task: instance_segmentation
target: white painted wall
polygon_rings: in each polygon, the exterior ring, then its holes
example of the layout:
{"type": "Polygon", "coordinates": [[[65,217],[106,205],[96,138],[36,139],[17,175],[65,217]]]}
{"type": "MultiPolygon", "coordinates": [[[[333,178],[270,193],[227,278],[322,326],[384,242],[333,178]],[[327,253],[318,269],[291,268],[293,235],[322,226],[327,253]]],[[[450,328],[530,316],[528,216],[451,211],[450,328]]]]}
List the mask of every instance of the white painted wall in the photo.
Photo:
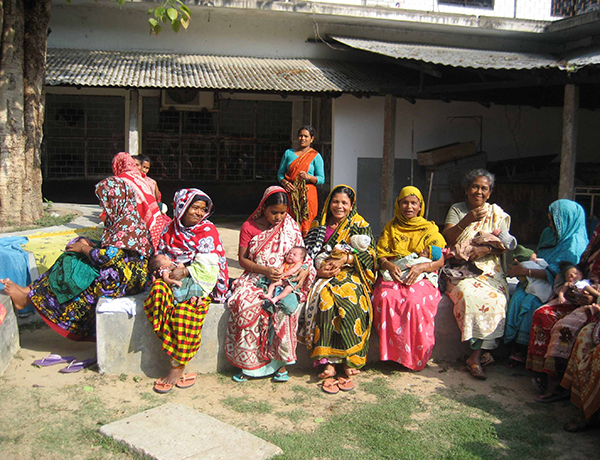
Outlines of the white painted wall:
{"type": "MultiPolygon", "coordinates": [[[[397,104],[397,116],[395,154],[396,158],[411,158],[411,135],[414,121],[414,152],[425,150],[456,142],[479,141],[479,126],[473,119],[452,119],[452,117],[470,116],[483,117],[483,149],[487,154],[489,161],[554,154],[560,155],[562,136],[562,108],[533,109],[529,107],[507,106],[493,106],[488,109],[477,103],[461,102],[446,103],[437,101],[418,100],[415,106],[400,98],[397,104]]],[[[357,158],[362,157],[381,157],[383,149],[383,126],[384,98],[377,97],[359,99],[349,95],[345,95],[333,101],[333,133],[332,184],[344,183],[355,187],[357,180],[357,158]]],[[[580,113],[577,162],[600,162],[598,147],[600,143],[600,112],[581,109],[580,113]]]]}

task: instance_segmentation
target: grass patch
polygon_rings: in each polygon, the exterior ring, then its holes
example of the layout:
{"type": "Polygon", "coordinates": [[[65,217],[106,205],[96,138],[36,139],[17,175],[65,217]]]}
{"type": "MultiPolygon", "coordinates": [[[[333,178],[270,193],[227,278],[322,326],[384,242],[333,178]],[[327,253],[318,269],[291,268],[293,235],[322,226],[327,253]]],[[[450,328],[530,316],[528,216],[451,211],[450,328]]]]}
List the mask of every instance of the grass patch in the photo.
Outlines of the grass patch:
{"type": "Polygon", "coordinates": [[[280,412],[276,413],[277,416],[281,418],[286,418],[293,422],[293,423],[297,423],[308,418],[309,414],[305,411],[301,409],[295,409],[289,412],[280,412]]]}
{"type": "Polygon", "coordinates": [[[68,214],[61,216],[51,216],[55,211],[51,209],[46,209],[42,218],[35,221],[31,224],[27,225],[16,225],[12,222],[7,222],[6,225],[10,230],[10,232],[17,232],[31,229],[48,227],[57,226],[63,225],[72,221],[76,216],[75,214],[68,214]]]}
{"type": "Polygon", "coordinates": [[[459,398],[438,394],[423,400],[412,394],[393,395],[384,378],[377,378],[372,381],[361,383],[361,390],[377,396],[377,402],[355,404],[348,413],[337,413],[328,417],[312,431],[285,433],[259,430],[255,433],[281,447],[284,452],[280,459],[309,460],[316,458],[372,459],[520,459],[543,459],[552,456],[553,439],[551,435],[559,429],[551,421],[551,413],[523,414],[522,408],[512,410],[482,395],[471,395],[459,398]]]}
{"type": "Polygon", "coordinates": [[[268,402],[262,401],[252,401],[247,399],[243,397],[234,397],[230,396],[220,401],[224,406],[229,408],[237,412],[244,413],[265,414],[273,412],[273,407],[268,402]]]}

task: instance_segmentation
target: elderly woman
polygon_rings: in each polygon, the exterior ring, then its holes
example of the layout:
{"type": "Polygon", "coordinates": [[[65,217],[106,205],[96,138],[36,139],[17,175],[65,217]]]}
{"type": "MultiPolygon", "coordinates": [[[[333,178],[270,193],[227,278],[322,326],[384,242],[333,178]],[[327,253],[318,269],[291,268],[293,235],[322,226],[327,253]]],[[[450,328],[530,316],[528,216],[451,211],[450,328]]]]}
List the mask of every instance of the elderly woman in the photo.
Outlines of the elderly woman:
{"type": "Polygon", "coordinates": [[[169,224],[170,220],[167,216],[161,213],[154,191],[144,177],[133,157],[128,152],[120,152],[112,159],[112,169],[115,176],[120,178],[124,181],[135,191],[135,195],[138,211],[142,219],[146,224],[150,232],[154,249],[158,247],[163,229],[169,224]]]}
{"type": "Polygon", "coordinates": [[[283,155],[277,176],[278,180],[289,194],[290,200],[290,211],[300,226],[303,235],[306,235],[318,211],[318,196],[316,186],[324,183],[325,178],[323,157],[312,147],[315,137],[315,129],[309,125],[301,127],[298,131],[298,146],[296,150],[288,149],[283,155]]]}
{"type": "MultiPolygon", "coordinates": [[[[508,300],[508,288],[501,264],[499,251],[489,246],[474,247],[471,262],[482,272],[478,276],[449,281],[446,285],[446,293],[454,304],[454,312],[462,337],[462,341],[468,341],[473,352],[466,361],[467,368],[475,378],[483,380],[487,378],[482,369],[482,355],[485,362],[492,359],[488,352],[484,355],[482,350],[493,350],[497,347],[504,333],[506,307],[508,300]]],[[[479,232],[489,233],[497,229],[509,231],[511,218],[499,205],[487,203],[492,192],[495,181],[495,176],[482,168],[467,173],[463,180],[467,201],[452,205],[447,215],[443,233],[449,245],[462,243],[471,239],[479,232]]]]}
{"type": "Polygon", "coordinates": [[[196,373],[184,374],[185,367],[199,349],[201,340],[201,330],[211,302],[223,302],[227,293],[229,280],[227,263],[223,244],[216,228],[208,219],[214,209],[212,201],[208,195],[197,189],[182,189],[175,194],[173,206],[174,218],[161,238],[158,251],[167,256],[174,262],[184,264],[187,268],[188,275],[195,269],[194,265],[201,264],[197,257],[200,254],[215,254],[218,258],[219,273],[215,287],[209,294],[201,298],[192,298],[187,301],[176,303],[171,286],[162,279],[154,281],[144,307],[147,316],[153,326],[155,332],[162,342],[162,348],[170,358],[171,368],[168,375],[155,382],[154,390],[159,393],[168,393],[174,385],[180,388],[187,388],[193,385],[196,379],[196,373]]]}
{"type": "MultiPolygon", "coordinates": [[[[588,243],[586,230],[584,210],[580,205],[570,200],[560,199],[549,205],[549,226],[541,234],[536,253],[538,258],[544,259],[549,266],[545,269],[527,269],[517,262],[506,271],[509,276],[525,276],[547,280],[553,286],[560,272],[559,263],[564,261],[577,264],[588,243]]],[[[509,365],[514,365],[518,362],[526,362],[526,348],[530,341],[533,314],[542,305],[542,301],[535,295],[526,293],[521,282],[511,298],[507,313],[507,320],[505,338],[506,342],[515,341],[511,355],[509,365]]]]}
{"type": "MultiPolygon", "coordinates": [[[[600,322],[592,322],[584,327],[578,334],[561,386],[570,391],[571,395],[571,401],[582,410],[584,418],[566,423],[564,429],[570,432],[581,432],[597,426],[600,422],[600,322]]],[[[600,317],[600,306],[593,303],[592,307],[596,317],[600,317]]]]}
{"type": "MultiPolygon", "coordinates": [[[[563,303],[554,300],[536,310],[532,318],[532,327],[527,352],[526,367],[541,374],[533,380],[542,394],[535,399],[539,402],[552,402],[568,397],[568,392],[561,391],[559,383],[565,370],[575,342],[580,330],[588,323],[598,321],[600,317],[600,310],[593,305],[596,299],[583,291],[569,291],[567,293],[567,302],[563,303]]],[[[599,224],[581,258],[579,265],[585,278],[597,284],[600,280],[600,224],[599,224]]]]}
{"type": "Polygon", "coordinates": [[[375,322],[379,336],[381,361],[394,360],[412,370],[422,370],[430,357],[435,343],[434,322],[441,296],[437,283],[437,271],[445,262],[440,250],[445,247],[446,243],[436,224],[424,219],[425,204],[421,192],[415,187],[408,186],[402,189],[396,200],[394,218],[385,226],[377,246],[377,255],[381,271],[387,270],[392,280],[387,281],[380,276],[374,289],[373,302],[375,322]],[[411,255],[426,252],[426,257],[430,258],[433,248],[440,252],[436,261],[415,263],[404,276],[401,269],[394,261],[411,255]]]}
{"type": "Polygon", "coordinates": [[[356,195],[353,189],[344,185],[338,185],[331,191],[325,202],[320,218],[314,222],[305,240],[309,255],[325,259],[317,270],[318,279],[311,290],[305,313],[304,340],[311,353],[315,367],[323,364],[324,370],[319,374],[320,378],[327,379],[336,375],[335,365],[341,363],[348,378],[355,375],[366,362],[373,314],[370,298],[375,277],[375,267],[376,255],[372,232],[368,223],[358,214],[355,204],[356,195]],[[352,236],[366,235],[369,246],[358,252],[352,251],[352,236]]]}
{"type": "Polygon", "coordinates": [[[286,366],[294,364],[296,359],[298,317],[301,305],[305,300],[310,285],[315,276],[311,260],[306,259],[302,274],[298,274],[296,290],[298,303],[295,309],[289,304],[285,306],[278,304],[274,306],[264,299],[263,287],[266,280],[277,282],[282,278],[283,272],[281,267],[288,251],[297,246],[305,246],[299,226],[288,213],[288,196],[283,188],[276,186],[267,188],[258,207],[242,226],[240,231],[238,259],[244,272],[232,285],[233,292],[227,304],[230,312],[230,316],[225,341],[225,350],[228,360],[235,366],[241,369],[241,373],[234,376],[233,380],[237,382],[247,381],[251,377],[264,377],[272,375],[275,382],[285,382],[290,379],[286,366]]]}
{"type": "Polygon", "coordinates": [[[106,214],[104,230],[99,248],[94,248],[90,241],[84,238],[78,238],[67,244],[66,251],[49,270],[28,287],[21,287],[6,279],[0,281],[5,284],[6,292],[11,298],[16,309],[21,309],[31,302],[48,325],[62,336],[74,340],[95,340],[95,308],[98,300],[101,296],[114,298],[136,294],[143,290],[147,279],[147,263],[153,251],[148,230],[137,211],[134,191],[122,179],[111,177],[96,184],[96,194],[106,214]]]}

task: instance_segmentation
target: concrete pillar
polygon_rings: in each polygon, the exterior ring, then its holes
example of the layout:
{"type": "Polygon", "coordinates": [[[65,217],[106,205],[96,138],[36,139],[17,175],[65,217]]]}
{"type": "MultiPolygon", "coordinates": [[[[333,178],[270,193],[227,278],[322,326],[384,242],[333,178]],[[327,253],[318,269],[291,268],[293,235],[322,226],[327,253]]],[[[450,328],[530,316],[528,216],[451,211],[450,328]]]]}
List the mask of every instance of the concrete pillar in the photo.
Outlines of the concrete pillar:
{"type": "Polygon", "coordinates": [[[396,106],[396,97],[390,95],[386,95],[384,109],[384,137],[382,161],[381,198],[380,219],[381,228],[382,230],[392,216],[393,212],[394,171],[395,153],[396,106]]]}
{"type": "Polygon", "coordinates": [[[130,99],[129,110],[129,124],[127,148],[129,153],[134,156],[140,153],[140,131],[139,108],[139,94],[138,90],[131,90],[129,95],[130,99]]]}
{"type": "Polygon", "coordinates": [[[561,155],[560,175],[558,199],[574,199],[574,183],[577,149],[578,118],[579,100],[579,87],[572,84],[565,85],[563,109],[563,125],[561,155]]]}

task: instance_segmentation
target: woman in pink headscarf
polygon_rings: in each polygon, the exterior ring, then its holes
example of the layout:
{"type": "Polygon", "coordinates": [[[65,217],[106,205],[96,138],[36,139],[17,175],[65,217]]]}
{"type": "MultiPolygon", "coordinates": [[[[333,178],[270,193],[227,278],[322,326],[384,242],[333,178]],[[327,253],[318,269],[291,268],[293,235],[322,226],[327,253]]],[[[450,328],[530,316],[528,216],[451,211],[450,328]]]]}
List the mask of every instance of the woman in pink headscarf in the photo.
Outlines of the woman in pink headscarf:
{"type": "Polygon", "coordinates": [[[170,218],[161,213],[153,191],[139,170],[135,161],[128,152],[120,152],[113,158],[112,165],[113,175],[124,180],[135,192],[138,211],[142,219],[146,224],[150,232],[154,249],[157,248],[163,230],[170,222],[170,218]]]}

